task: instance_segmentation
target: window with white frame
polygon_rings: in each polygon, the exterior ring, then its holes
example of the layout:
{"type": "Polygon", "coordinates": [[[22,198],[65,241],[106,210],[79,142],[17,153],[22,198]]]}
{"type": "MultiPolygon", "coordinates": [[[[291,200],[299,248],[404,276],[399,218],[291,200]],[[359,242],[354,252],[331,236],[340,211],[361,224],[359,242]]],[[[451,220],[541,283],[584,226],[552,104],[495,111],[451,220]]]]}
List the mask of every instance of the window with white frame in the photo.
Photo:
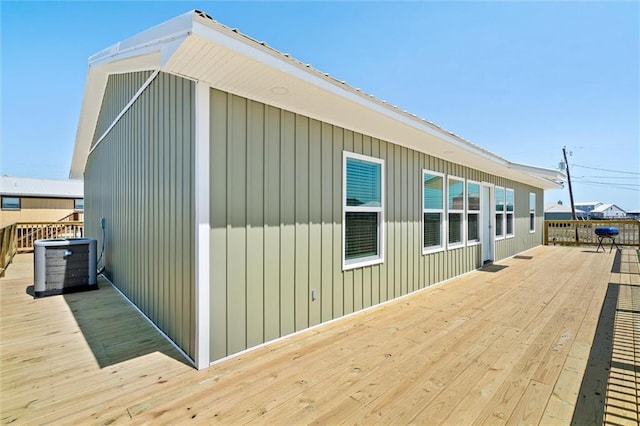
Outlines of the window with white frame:
{"type": "Polygon", "coordinates": [[[506,192],[505,221],[506,237],[508,238],[514,236],[514,190],[506,187],[506,192]]]}
{"type": "Polygon", "coordinates": [[[443,237],[444,223],[444,175],[440,173],[423,170],[423,253],[441,250],[444,249],[443,237]]]}
{"type": "Polygon", "coordinates": [[[467,242],[470,244],[479,243],[480,241],[479,229],[480,213],[480,183],[472,181],[467,181],[467,242]]]}
{"type": "Polygon", "coordinates": [[[343,261],[343,269],[349,269],[383,262],[383,227],[384,193],[383,183],[384,179],[384,160],[345,151],[343,157],[344,196],[343,203],[343,248],[344,252],[343,261]]]}
{"type": "Polygon", "coordinates": [[[495,189],[495,234],[496,238],[504,238],[504,224],[505,202],[505,188],[496,186],[495,189]]]}
{"type": "Polygon", "coordinates": [[[530,193],[529,196],[529,231],[531,232],[535,232],[536,209],[536,194],[534,193],[530,193]]]}
{"type": "Polygon", "coordinates": [[[74,210],[79,211],[83,211],[84,209],[84,199],[80,198],[82,199],[75,199],[74,202],[74,210]]]}
{"type": "Polygon", "coordinates": [[[464,241],[464,227],[465,189],[464,179],[448,176],[447,183],[447,202],[448,243],[448,247],[454,247],[463,245],[464,241]]]}

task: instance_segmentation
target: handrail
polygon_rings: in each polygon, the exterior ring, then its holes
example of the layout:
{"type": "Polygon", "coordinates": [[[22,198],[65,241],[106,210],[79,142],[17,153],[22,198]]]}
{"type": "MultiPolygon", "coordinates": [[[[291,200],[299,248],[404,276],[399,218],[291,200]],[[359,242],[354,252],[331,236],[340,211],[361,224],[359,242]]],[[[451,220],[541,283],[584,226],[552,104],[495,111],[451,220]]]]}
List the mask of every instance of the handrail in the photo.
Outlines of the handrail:
{"type": "Polygon", "coordinates": [[[16,253],[27,252],[33,251],[35,241],[39,239],[70,238],[74,238],[83,237],[84,231],[84,221],[60,221],[52,222],[38,221],[36,222],[18,222],[0,229],[0,277],[4,276],[4,272],[8,267],[16,253]]]}
{"type": "Polygon", "coordinates": [[[3,277],[8,266],[12,262],[13,258],[17,252],[16,239],[17,231],[17,224],[13,224],[0,228],[0,277],[3,277]]]}
{"type": "Polygon", "coordinates": [[[82,237],[84,232],[84,222],[76,221],[69,221],[65,222],[17,222],[16,244],[18,252],[28,252],[33,250],[33,245],[36,240],[41,239],[67,238],[78,237],[82,237]]]}
{"type": "Polygon", "coordinates": [[[619,231],[619,235],[615,237],[616,245],[633,246],[640,248],[640,220],[630,219],[621,219],[617,220],[545,220],[544,225],[544,245],[598,245],[599,241],[595,231],[596,227],[616,227],[619,231]]]}

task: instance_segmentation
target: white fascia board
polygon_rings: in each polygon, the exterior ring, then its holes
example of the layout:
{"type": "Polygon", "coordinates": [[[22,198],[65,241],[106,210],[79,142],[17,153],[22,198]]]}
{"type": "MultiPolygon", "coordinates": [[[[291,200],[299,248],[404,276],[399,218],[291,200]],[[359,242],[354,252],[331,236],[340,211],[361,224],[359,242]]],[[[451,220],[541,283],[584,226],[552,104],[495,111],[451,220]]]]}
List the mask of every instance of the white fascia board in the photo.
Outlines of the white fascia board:
{"type": "Polygon", "coordinates": [[[221,30],[212,28],[211,23],[204,18],[194,17],[192,32],[214,43],[269,66],[315,86],[338,97],[348,100],[362,107],[389,117],[396,121],[438,138],[464,150],[503,166],[508,166],[508,161],[496,155],[482,149],[443,130],[435,129],[419,118],[410,116],[400,111],[394,111],[391,106],[369,98],[364,94],[350,90],[351,86],[342,87],[326,78],[314,75],[311,71],[307,70],[284,58],[282,54],[269,52],[265,49],[260,49],[254,41],[245,41],[240,39],[241,35],[236,34],[229,30],[230,34],[226,34],[221,30]]]}
{"type": "Polygon", "coordinates": [[[178,38],[187,33],[189,33],[193,22],[194,11],[190,11],[148,29],[144,31],[108,47],[96,53],[89,58],[89,63],[94,64],[107,62],[111,62],[116,57],[122,57],[129,52],[134,51],[142,52],[143,49],[148,48],[152,50],[157,50],[153,46],[158,45],[173,38],[178,38]]]}
{"type": "Polygon", "coordinates": [[[543,182],[547,183],[544,188],[547,189],[561,188],[564,181],[565,181],[566,177],[561,171],[553,169],[544,168],[522,164],[516,163],[509,163],[509,168],[518,171],[528,174],[543,182]]]}
{"type": "Polygon", "coordinates": [[[181,43],[185,39],[190,35],[190,31],[185,30],[179,32],[173,33],[155,40],[150,40],[139,45],[132,46],[126,49],[116,49],[107,55],[103,55],[96,57],[92,56],[89,61],[90,66],[94,66],[111,63],[125,59],[149,54],[157,52],[161,52],[161,59],[160,66],[167,62],[166,61],[175,51],[181,43]]]}

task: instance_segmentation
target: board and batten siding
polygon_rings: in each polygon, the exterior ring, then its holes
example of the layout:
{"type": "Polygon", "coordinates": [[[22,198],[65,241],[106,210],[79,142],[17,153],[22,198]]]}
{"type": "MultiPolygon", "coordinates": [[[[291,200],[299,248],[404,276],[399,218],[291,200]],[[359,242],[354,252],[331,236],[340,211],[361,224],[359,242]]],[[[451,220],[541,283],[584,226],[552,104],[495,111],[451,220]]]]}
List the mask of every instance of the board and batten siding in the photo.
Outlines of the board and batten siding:
{"type": "Polygon", "coordinates": [[[496,242],[496,260],[541,244],[542,238],[542,190],[513,182],[291,112],[211,88],[210,97],[210,268],[210,357],[213,361],[262,343],[406,294],[478,268],[482,263],[481,244],[422,255],[422,170],[427,169],[477,181],[514,188],[516,196],[516,237],[496,242]],[[385,186],[384,263],[342,271],[342,226],[343,150],[385,159],[385,186]],[[529,191],[537,193],[539,219],[535,234],[528,233],[529,191]]]}
{"type": "MultiPolygon", "coordinates": [[[[104,262],[108,278],[183,350],[193,358],[195,350],[195,298],[194,257],[195,243],[194,206],[195,82],[160,72],[88,157],[85,173],[85,219],[87,235],[98,239],[98,248],[101,243],[100,217],[106,218],[106,229],[104,262]]],[[[150,73],[133,73],[109,76],[96,132],[101,136],[99,129],[106,129],[147,79],[150,73]]]]}

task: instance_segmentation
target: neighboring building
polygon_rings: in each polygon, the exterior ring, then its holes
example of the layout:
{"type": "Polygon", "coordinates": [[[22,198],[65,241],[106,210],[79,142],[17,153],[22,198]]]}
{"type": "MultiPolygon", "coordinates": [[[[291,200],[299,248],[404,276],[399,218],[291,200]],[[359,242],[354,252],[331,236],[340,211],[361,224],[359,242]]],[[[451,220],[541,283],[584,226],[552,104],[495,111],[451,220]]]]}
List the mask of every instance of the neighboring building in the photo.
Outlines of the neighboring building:
{"type": "Polygon", "coordinates": [[[601,204],[592,210],[590,214],[591,219],[620,219],[626,217],[626,212],[614,204],[601,204]]]}
{"type": "MultiPolygon", "coordinates": [[[[544,216],[545,220],[573,220],[573,215],[572,210],[570,206],[559,204],[549,204],[545,205],[544,216]]],[[[587,213],[577,208],[576,209],[576,218],[580,220],[587,219],[587,213]]]]}
{"type": "Polygon", "coordinates": [[[588,202],[578,202],[574,204],[576,208],[581,210],[587,213],[587,218],[591,220],[591,212],[596,208],[599,206],[603,205],[604,203],[597,201],[592,201],[588,202]]]}
{"type": "Polygon", "coordinates": [[[628,218],[639,219],[640,219],[640,210],[632,210],[626,212],[628,218]]]}
{"type": "Polygon", "coordinates": [[[543,243],[543,189],[558,188],[564,176],[558,171],[513,163],[413,115],[406,113],[194,11],[180,16],[116,44],[91,57],[70,177],[85,179],[86,234],[101,239],[100,218],[105,218],[105,264],[108,278],[201,368],[240,351],[418,290],[483,266],[484,261],[503,259],[543,243]]]}
{"type": "Polygon", "coordinates": [[[0,185],[1,208],[0,213],[0,228],[18,222],[37,222],[58,221],[77,213],[78,220],[82,220],[82,213],[84,208],[83,197],[83,182],[79,180],[58,180],[4,176],[0,176],[0,185]]]}

